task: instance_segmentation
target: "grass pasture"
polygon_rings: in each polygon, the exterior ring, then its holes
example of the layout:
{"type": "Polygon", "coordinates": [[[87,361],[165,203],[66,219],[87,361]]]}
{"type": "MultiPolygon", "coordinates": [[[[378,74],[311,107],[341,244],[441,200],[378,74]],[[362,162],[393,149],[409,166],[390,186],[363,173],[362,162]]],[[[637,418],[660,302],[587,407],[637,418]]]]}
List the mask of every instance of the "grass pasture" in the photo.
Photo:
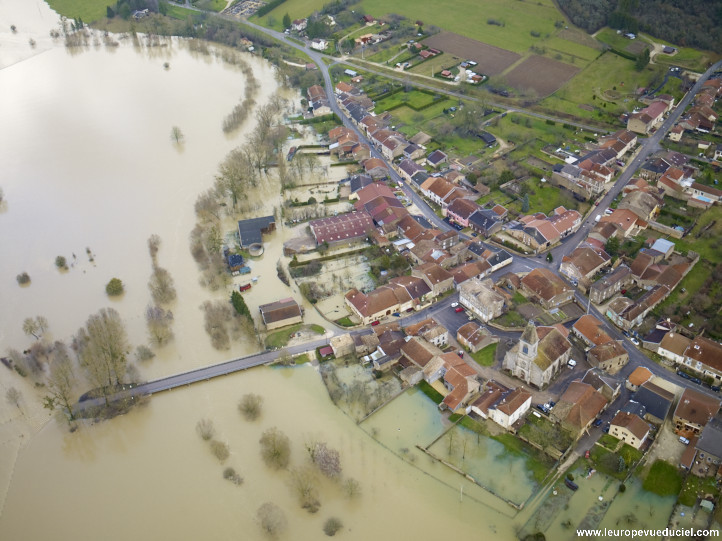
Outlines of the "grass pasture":
{"type": "Polygon", "coordinates": [[[70,18],[81,17],[84,23],[90,23],[105,18],[107,13],[106,8],[107,4],[104,2],[100,2],[92,0],[48,0],[48,3],[51,8],[60,14],[70,18]]]}
{"type": "Polygon", "coordinates": [[[445,69],[450,69],[458,65],[462,60],[462,58],[449,54],[439,54],[419,64],[420,58],[419,56],[414,59],[415,63],[410,69],[406,70],[411,73],[430,76],[439,75],[440,72],[445,69]]]}
{"type": "Polygon", "coordinates": [[[409,92],[400,91],[376,102],[376,111],[386,111],[400,106],[405,104],[410,106],[410,108],[419,108],[427,106],[434,102],[434,96],[430,94],[416,90],[413,90],[409,92]]]}
{"type": "Polygon", "coordinates": [[[548,34],[552,36],[557,30],[553,23],[564,19],[552,0],[525,0],[515,1],[512,8],[507,0],[449,0],[445,2],[419,2],[415,0],[397,0],[391,3],[386,0],[363,0],[361,5],[365,12],[377,17],[393,13],[403,15],[414,21],[421,20],[447,30],[453,30],[463,36],[474,38],[483,37],[485,43],[520,53],[524,53],[548,34]],[[504,26],[487,23],[491,20],[495,21],[504,26]],[[540,34],[539,38],[532,36],[531,31],[540,34]]]}
{"type": "Polygon", "coordinates": [[[326,2],[325,0],[287,0],[265,15],[261,17],[254,15],[248,20],[279,31],[283,31],[282,19],[287,12],[292,20],[305,18],[315,11],[320,10],[326,2]],[[270,19],[275,24],[269,25],[268,23],[270,19]]]}

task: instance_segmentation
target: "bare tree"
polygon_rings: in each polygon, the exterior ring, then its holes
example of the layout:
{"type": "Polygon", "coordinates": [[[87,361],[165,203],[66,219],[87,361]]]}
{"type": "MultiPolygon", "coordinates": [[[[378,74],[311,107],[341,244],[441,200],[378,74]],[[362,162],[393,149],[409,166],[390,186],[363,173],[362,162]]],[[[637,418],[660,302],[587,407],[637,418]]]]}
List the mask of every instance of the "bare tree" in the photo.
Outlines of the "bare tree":
{"type": "Polygon", "coordinates": [[[164,268],[156,266],[150,279],[148,284],[152,297],[156,304],[167,304],[175,300],[177,296],[173,280],[169,272],[164,268]]]}
{"type": "Polygon", "coordinates": [[[257,521],[265,535],[271,538],[276,538],[287,528],[287,520],[283,511],[276,505],[270,502],[266,502],[259,507],[256,514],[257,521]]]}
{"type": "Polygon", "coordinates": [[[268,466],[274,469],[284,469],[288,467],[290,460],[290,441],[288,437],[276,427],[274,427],[265,431],[260,438],[259,442],[261,446],[261,454],[264,461],[268,466]]]}
{"type": "Polygon", "coordinates": [[[22,398],[22,393],[14,387],[10,387],[6,393],[6,399],[9,404],[15,406],[20,410],[20,402],[22,398]]]}
{"type": "Polygon", "coordinates": [[[160,236],[156,234],[152,234],[149,238],[147,242],[150,256],[155,266],[157,254],[159,250],[161,244],[161,240],[160,236]]]}
{"type": "Polygon", "coordinates": [[[212,454],[222,463],[230,456],[230,452],[227,444],[223,442],[216,440],[210,441],[210,446],[212,454]]]}
{"type": "Polygon", "coordinates": [[[200,194],[196,200],[195,205],[195,211],[198,218],[204,221],[211,221],[220,220],[222,207],[219,200],[219,196],[216,189],[211,188],[200,194]]]}
{"type": "Polygon", "coordinates": [[[217,302],[205,301],[201,307],[204,311],[205,329],[211,339],[211,343],[215,349],[228,349],[230,346],[230,337],[227,322],[233,318],[231,307],[225,301],[215,301],[217,302]]]}
{"type": "Polygon", "coordinates": [[[324,522],[323,532],[328,536],[334,536],[343,526],[341,520],[335,517],[331,517],[324,522]]]}
{"type": "Polygon", "coordinates": [[[183,142],[184,140],[184,135],[180,128],[177,126],[173,126],[171,130],[171,139],[174,143],[179,144],[183,142]]]}
{"type": "Polygon", "coordinates": [[[31,335],[38,341],[47,330],[49,325],[46,318],[42,316],[38,316],[34,318],[26,318],[23,322],[23,332],[27,335],[31,335]]]}
{"type": "Polygon", "coordinates": [[[213,422],[209,419],[200,419],[196,425],[196,430],[201,438],[206,441],[210,440],[213,436],[215,432],[213,422]]]}
{"type": "Polygon", "coordinates": [[[301,507],[307,510],[311,513],[316,513],[321,506],[318,493],[316,476],[314,470],[309,467],[300,467],[291,471],[291,477],[290,482],[292,488],[299,500],[301,507]]]}
{"type": "Polygon", "coordinates": [[[314,465],[326,476],[332,478],[340,476],[342,469],[340,463],[340,455],[338,451],[329,447],[325,442],[318,442],[307,446],[307,450],[314,465]]]}
{"type": "Polygon", "coordinates": [[[243,396],[239,402],[238,407],[239,410],[246,420],[251,421],[255,421],[260,415],[262,410],[263,398],[259,395],[252,393],[248,393],[243,396]]]}
{"type": "Polygon", "coordinates": [[[85,328],[81,328],[77,333],[75,344],[78,349],[80,362],[91,384],[102,389],[107,403],[109,389],[113,386],[122,383],[125,377],[128,366],[127,357],[129,346],[125,328],[118,312],[111,308],[105,308],[88,318],[85,328]]]}
{"type": "Polygon", "coordinates": [[[148,306],[145,313],[150,341],[160,346],[167,344],[175,336],[172,329],[173,315],[170,310],[166,310],[158,306],[148,306]]]}
{"type": "Polygon", "coordinates": [[[56,342],[46,387],[49,393],[45,398],[46,407],[52,410],[57,407],[61,408],[69,422],[75,419],[72,407],[76,396],[77,378],[72,360],[67,350],[67,346],[61,342],[56,342]]]}
{"type": "Polygon", "coordinates": [[[361,487],[358,481],[352,478],[348,478],[344,480],[343,485],[344,492],[346,493],[347,497],[352,498],[358,497],[361,493],[361,487]]]}

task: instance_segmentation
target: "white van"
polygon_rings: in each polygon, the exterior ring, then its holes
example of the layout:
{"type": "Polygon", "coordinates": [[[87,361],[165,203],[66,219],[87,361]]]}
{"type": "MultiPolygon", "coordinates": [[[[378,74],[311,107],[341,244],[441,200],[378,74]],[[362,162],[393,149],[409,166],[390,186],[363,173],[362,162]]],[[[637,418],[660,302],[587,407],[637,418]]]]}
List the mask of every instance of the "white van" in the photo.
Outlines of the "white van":
{"type": "Polygon", "coordinates": [[[572,368],[576,367],[577,363],[576,360],[572,359],[570,359],[567,364],[568,364],[569,367],[572,368]]]}

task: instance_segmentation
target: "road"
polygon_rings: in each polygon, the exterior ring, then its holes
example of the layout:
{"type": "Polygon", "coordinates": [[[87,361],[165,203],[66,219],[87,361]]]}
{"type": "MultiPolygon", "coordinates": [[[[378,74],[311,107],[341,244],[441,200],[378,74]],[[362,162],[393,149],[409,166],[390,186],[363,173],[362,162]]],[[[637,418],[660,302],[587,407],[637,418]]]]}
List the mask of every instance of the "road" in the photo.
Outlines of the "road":
{"type": "MultiPolygon", "coordinates": [[[[328,57],[309,48],[287,40],[283,34],[246,21],[246,24],[305,53],[318,65],[323,78],[328,99],[332,109],[348,128],[354,131],[371,150],[373,156],[382,160],[387,164],[392,180],[400,184],[407,196],[433,225],[443,231],[452,227],[442,220],[417,193],[404,183],[396,172],[359,129],[341,111],[335,99],[333,83],[327,66],[323,59],[328,57]]],[[[119,397],[149,395],[270,363],[278,358],[279,351],[265,351],[253,355],[224,362],[142,384],[120,394],[119,397]]],[[[614,186],[588,219],[589,224],[623,188],[649,155],[660,148],[659,143],[676,121],[710,75],[722,66],[720,60],[702,76],[654,134],[643,141],[636,156],[617,180],[614,186]]],[[[699,386],[670,372],[656,364],[628,341],[594,306],[589,306],[589,312],[605,323],[608,333],[615,339],[622,340],[630,356],[630,361],[621,373],[627,375],[640,364],[683,387],[691,387],[700,390],[699,386]]],[[[456,293],[426,309],[401,319],[405,326],[429,317],[436,317],[455,337],[456,331],[465,321],[464,313],[458,314],[451,309],[450,304],[459,300],[456,293]]],[[[528,272],[534,268],[542,267],[553,268],[553,264],[544,259],[515,257],[512,263],[493,274],[492,278],[507,272],[528,272]]],[[[555,261],[559,261],[573,250],[586,236],[586,226],[581,228],[552,251],[555,261]]],[[[286,348],[287,353],[293,355],[309,351],[328,343],[328,337],[324,339],[286,348]]],[[[103,398],[84,401],[77,404],[74,409],[79,412],[89,407],[103,405],[103,398]]],[[[494,330],[494,334],[504,338],[515,338],[517,333],[494,330]]],[[[581,306],[587,305],[587,299],[577,291],[577,300],[581,306]]],[[[354,331],[351,334],[363,334],[371,331],[367,328],[354,331]]]]}

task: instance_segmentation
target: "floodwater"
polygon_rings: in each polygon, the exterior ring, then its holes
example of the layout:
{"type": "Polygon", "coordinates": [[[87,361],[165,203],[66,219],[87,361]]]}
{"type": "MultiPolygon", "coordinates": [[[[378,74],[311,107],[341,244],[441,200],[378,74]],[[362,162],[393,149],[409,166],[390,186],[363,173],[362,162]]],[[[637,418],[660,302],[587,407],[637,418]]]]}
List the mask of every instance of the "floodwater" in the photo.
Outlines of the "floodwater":
{"type": "MultiPolygon", "coordinates": [[[[261,368],[154,396],[147,405],[108,422],[83,426],[73,434],[41,408],[30,384],[0,367],[0,391],[16,385],[24,395],[20,407],[0,407],[0,539],[72,539],[77,540],[262,538],[253,515],[262,502],[275,501],[288,515],[287,539],[318,539],[328,516],[342,519],[345,539],[425,539],[449,536],[514,540],[517,524],[524,523],[512,508],[414,447],[427,444],[444,429],[436,406],[419,392],[407,391],[360,426],[332,404],[316,370],[306,365],[292,369],[261,368]],[[271,471],[261,462],[257,443],[262,430],[277,425],[292,440],[292,465],[304,464],[306,442],[321,439],[340,451],[345,475],[360,480],[363,495],[349,502],[336,482],[318,481],[321,509],[315,516],[301,510],[289,487],[289,473],[271,471]],[[230,444],[231,457],[221,467],[194,429],[200,418],[213,419],[219,439],[230,444]],[[239,397],[251,390],[265,397],[263,416],[256,424],[243,421],[235,408],[239,397]],[[224,466],[234,467],[245,480],[240,488],[221,478],[224,466]]],[[[0,69],[0,159],[5,202],[0,210],[0,350],[26,348],[32,341],[21,330],[23,318],[44,315],[49,321],[52,339],[67,339],[98,309],[111,305],[123,316],[133,346],[147,342],[143,313],[150,300],[147,284],[151,268],[146,242],[151,233],[162,238],[158,261],[174,278],[179,298],[173,307],[175,339],[140,369],[147,380],[257,351],[256,341],[234,344],[229,351],[214,351],[204,331],[200,304],[209,299],[225,299],[230,291],[211,292],[199,285],[199,274],[188,248],[188,235],[195,223],[193,204],[198,194],[212,185],[217,167],[227,152],[243,142],[251,121],[230,137],[220,130],[223,118],[243,96],[244,82],[241,72],[212,56],[191,53],[180,40],[167,40],[162,47],[134,47],[129,38],[110,50],[101,45],[70,51],[49,37],[59,18],[41,0],[16,0],[0,4],[0,69]],[[112,276],[123,280],[127,292],[117,300],[108,299],[103,288],[112,276]],[[181,146],[170,141],[171,127],[179,126],[186,138],[181,146]],[[71,265],[67,272],[58,272],[53,262],[61,254],[71,265]],[[28,271],[32,284],[19,288],[14,276],[28,271]]],[[[253,312],[262,303],[300,294],[277,280],[275,268],[292,228],[280,228],[264,238],[266,253],[249,264],[258,280],[245,297],[253,312]]],[[[281,204],[277,182],[270,176],[246,198],[249,217],[268,214],[281,204]]],[[[261,86],[256,102],[264,104],[276,90],[271,66],[247,55],[261,86]]],[[[326,322],[307,304],[306,322],[326,322]]],[[[224,222],[227,233],[233,230],[233,219],[224,222]]]]}

